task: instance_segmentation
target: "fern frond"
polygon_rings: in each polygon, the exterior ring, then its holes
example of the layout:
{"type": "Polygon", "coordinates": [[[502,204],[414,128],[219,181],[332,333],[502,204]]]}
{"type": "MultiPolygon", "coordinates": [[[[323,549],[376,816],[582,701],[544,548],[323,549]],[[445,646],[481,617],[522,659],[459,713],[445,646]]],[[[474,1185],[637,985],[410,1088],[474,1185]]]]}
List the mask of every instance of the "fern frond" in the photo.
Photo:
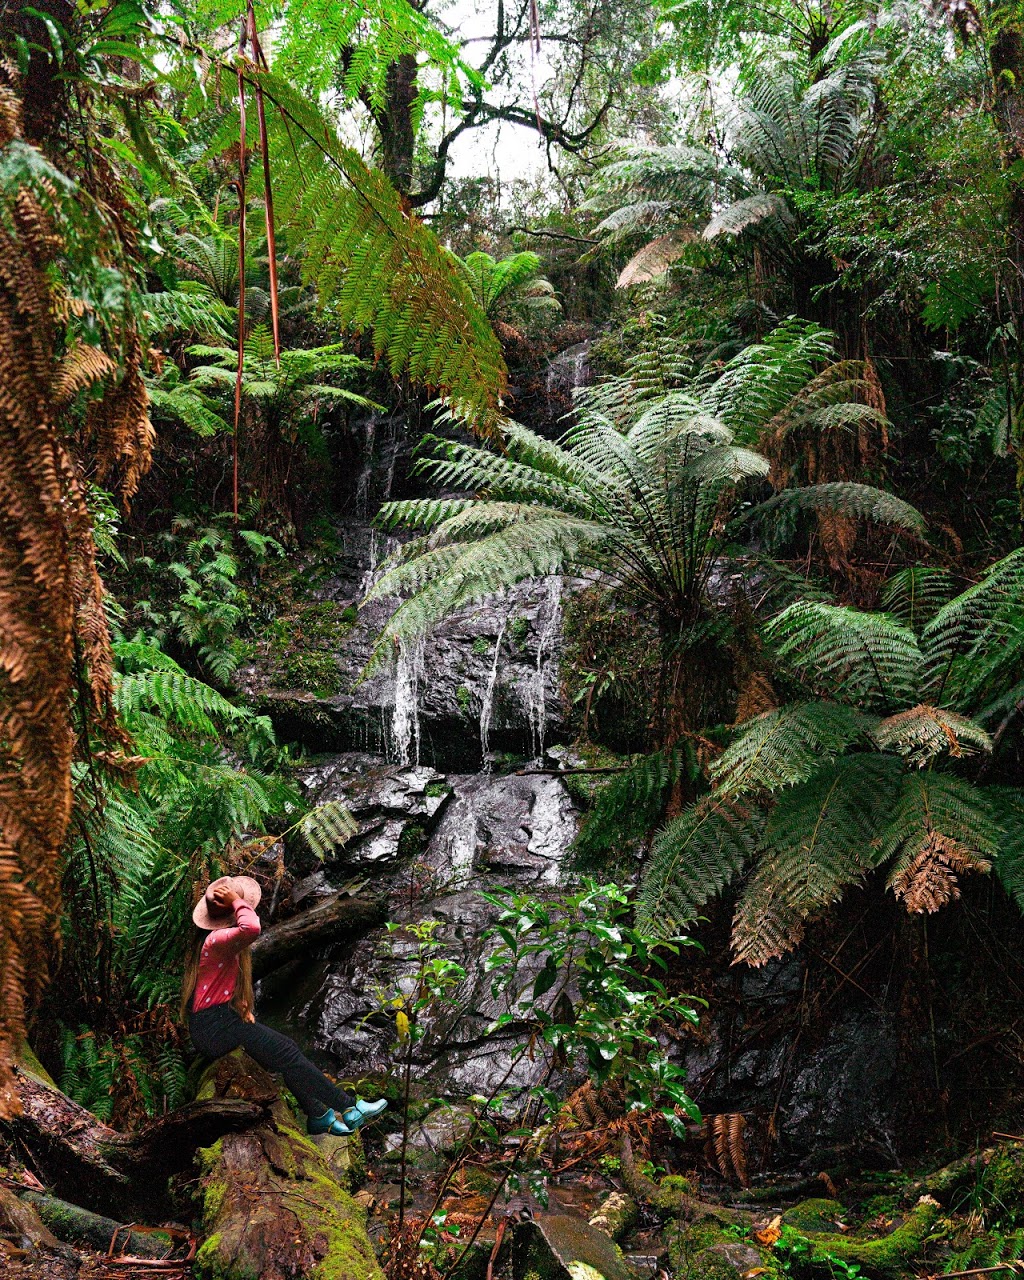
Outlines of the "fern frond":
{"type": "Polygon", "coordinates": [[[982,789],[965,780],[939,773],[905,776],[889,822],[878,842],[878,862],[894,861],[889,877],[889,885],[911,913],[933,912],[960,896],[958,878],[967,873],[988,872],[999,849],[1001,829],[982,789]]]}
{"type": "Polygon", "coordinates": [[[830,702],[805,702],[784,706],[744,722],[740,735],[712,765],[710,772],[719,794],[738,795],[753,791],[772,791],[806,781],[824,764],[843,754],[847,748],[866,737],[875,722],[857,709],[830,702]]]}
{"type": "Polygon", "coordinates": [[[359,826],[352,814],[341,801],[332,800],[318,806],[305,814],[295,828],[297,832],[314,855],[322,860],[329,856],[358,832],[359,826]]]}
{"type": "Polygon", "coordinates": [[[703,798],[665,826],[655,839],[645,871],[637,905],[638,926],[654,935],[667,937],[677,933],[696,918],[702,906],[719,893],[738,876],[754,852],[760,828],[760,814],[731,800],[712,795],[703,798]]]}
{"type": "Polygon", "coordinates": [[[944,569],[917,565],[901,570],[892,576],[883,587],[881,601],[884,609],[895,617],[905,626],[918,633],[950,599],[955,593],[953,574],[944,569]]]}
{"type": "Polygon", "coordinates": [[[839,899],[844,890],[878,862],[874,846],[898,795],[903,768],[895,758],[859,753],[826,765],[809,780],[782,793],[766,824],[759,860],[739,900],[733,923],[733,947],[737,958],[757,967],[793,948],[801,940],[806,923],[839,899]]]}
{"type": "Polygon", "coordinates": [[[696,239],[695,232],[681,229],[658,237],[639,250],[620,271],[616,281],[616,287],[621,289],[652,281],[665,273],[671,265],[684,255],[688,246],[696,239]]]}
{"type": "Polygon", "coordinates": [[[611,855],[627,856],[635,854],[637,847],[644,844],[661,819],[671,789],[681,775],[693,762],[688,754],[677,748],[643,755],[621,773],[613,776],[598,789],[585,816],[573,845],[573,855],[583,866],[591,868],[608,864],[611,855]]]}
{"type": "Polygon", "coordinates": [[[320,306],[346,330],[372,333],[375,356],[385,358],[389,370],[435,390],[481,433],[493,431],[508,378],[499,344],[459,265],[418,218],[404,209],[400,197],[381,172],[370,170],[356,151],[343,145],[326,115],[274,74],[249,70],[249,78],[260,83],[265,97],[288,118],[288,135],[280,137],[282,169],[287,170],[277,201],[282,225],[303,248],[303,277],[317,289],[320,306]]]}
{"type": "Polygon", "coordinates": [[[779,655],[824,697],[841,696],[851,703],[882,710],[911,701],[916,693],[923,658],[914,634],[883,614],[866,613],[849,607],[804,601],[789,606],[765,628],[779,655]]]}
{"type": "Polygon", "coordinates": [[[778,219],[783,225],[792,224],[794,219],[786,201],[780,196],[764,192],[758,192],[728,206],[715,215],[704,228],[702,234],[703,239],[710,241],[720,235],[736,236],[749,227],[770,218],[778,219]]]}
{"type": "Polygon", "coordinates": [[[920,704],[910,709],[889,716],[877,724],[872,733],[875,742],[881,750],[894,752],[902,756],[910,764],[922,769],[945,751],[953,758],[959,758],[981,751],[992,751],[992,739],[986,731],[973,721],[954,712],[925,704],[920,704]]]}
{"type": "Polygon", "coordinates": [[[1019,549],[988,568],[982,580],[953,598],[938,610],[922,631],[922,646],[927,656],[926,687],[928,695],[983,719],[996,711],[996,703],[1007,687],[1017,684],[1024,654],[1024,549],[1019,549]]]}
{"type": "Polygon", "coordinates": [[[916,534],[923,533],[925,526],[924,518],[912,505],[883,490],[853,482],[844,481],[812,485],[781,491],[757,506],[750,513],[750,519],[762,519],[775,513],[794,510],[829,511],[847,518],[888,525],[916,534]]]}
{"type": "Polygon", "coordinates": [[[992,860],[995,872],[1006,891],[1024,913],[1024,790],[1010,787],[991,786],[985,788],[985,798],[999,827],[998,846],[992,860]]]}

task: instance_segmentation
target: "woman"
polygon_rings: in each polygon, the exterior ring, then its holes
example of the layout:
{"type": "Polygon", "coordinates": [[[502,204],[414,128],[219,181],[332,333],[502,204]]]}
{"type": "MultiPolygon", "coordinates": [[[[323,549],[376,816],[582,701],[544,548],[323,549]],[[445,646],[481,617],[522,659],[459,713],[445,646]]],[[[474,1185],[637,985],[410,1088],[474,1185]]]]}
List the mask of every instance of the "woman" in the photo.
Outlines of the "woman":
{"type": "Polygon", "coordinates": [[[286,1084],[306,1113],[308,1133],[349,1136],[367,1120],[386,1109],[386,1099],[371,1103],[350,1097],[315,1067],[289,1038],[256,1022],[252,1011],[253,993],[250,947],[262,928],[255,909],[261,898],[261,887],[251,877],[223,877],[211,883],[194,909],[195,939],[185,970],[181,1008],[197,1051],[212,1060],[240,1047],[267,1070],[282,1073],[286,1084]]]}

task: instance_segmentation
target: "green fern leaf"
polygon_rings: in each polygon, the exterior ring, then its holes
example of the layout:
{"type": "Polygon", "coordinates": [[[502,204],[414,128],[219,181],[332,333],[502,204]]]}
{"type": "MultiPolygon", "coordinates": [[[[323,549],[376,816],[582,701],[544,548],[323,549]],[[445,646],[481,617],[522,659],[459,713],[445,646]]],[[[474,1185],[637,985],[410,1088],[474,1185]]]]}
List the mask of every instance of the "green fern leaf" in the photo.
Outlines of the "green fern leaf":
{"type": "Polygon", "coordinates": [[[915,699],[923,660],[915,634],[885,615],[868,613],[848,607],[808,601],[794,603],[769,624],[765,632],[776,646],[778,654],[823,696],[840,697],[857,705],[884,710],[915,699]]]}
{"type": "Polygon", "coordinates": [[[875,721],[858,710],[829,702],[805,702],[785,706],[758,716],[742,725],[736,740],[711,766],[711,775],[720,794],[738,795],[753,791],[772,791],[806,781],[825,763],[844,753],[848,747],[865,738],[875,721]]]}
{"type": "Polygon", "coordinates": [[[694,920],[702,907],[736,878],[754,853],[760,826],[760,814],[731,800],[711,795],[699,801],[665,826],[655,839],[637,902],[638,925],[642,930],[661,937],[673,936],[694,920]]]}
{"type": "Polygon", "coordinates": [[[878,862],[875,846],[899,790],[903,766],[895,759],[860,753],[826,765],[808,781],[783,792],[766,824],[759,861],[740,898],[733,923],[733,947],[737,958],[757,967],[793,948],[801,939],[807,922],[819,915],[878,862]]]}

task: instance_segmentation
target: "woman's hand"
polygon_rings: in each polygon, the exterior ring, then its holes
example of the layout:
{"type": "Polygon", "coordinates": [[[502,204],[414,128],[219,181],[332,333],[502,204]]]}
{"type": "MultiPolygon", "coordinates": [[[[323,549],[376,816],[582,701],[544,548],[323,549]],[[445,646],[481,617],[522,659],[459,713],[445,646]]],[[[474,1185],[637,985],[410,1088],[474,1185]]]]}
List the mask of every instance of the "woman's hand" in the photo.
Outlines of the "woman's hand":
{"type": "Polygon", "coordinates": [[[251,1008],[247,1003],[241,1006],[241,1015],[244,1021],[251,1023],[255,1023],[255,1017],[251,1008]]]}
{"type": "Polygon", "coordinates": [[[211,904],[221,911],[226,913],[232,909],[234,904],[241,896],[228,885],[219,885],[214,888],[210,895],[211,904]]]}

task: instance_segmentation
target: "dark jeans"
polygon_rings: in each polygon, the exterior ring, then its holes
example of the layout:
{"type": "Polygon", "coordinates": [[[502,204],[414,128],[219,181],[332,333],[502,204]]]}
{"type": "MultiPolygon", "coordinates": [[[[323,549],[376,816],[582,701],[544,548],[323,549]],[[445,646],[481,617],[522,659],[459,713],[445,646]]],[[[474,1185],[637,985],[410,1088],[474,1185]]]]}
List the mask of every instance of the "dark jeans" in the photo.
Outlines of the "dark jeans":
{"type": "Polygon", "coordinates": [[[289,1088],[308,1116],[320,1116],[331,1108],[340,1114],[354,1105],[354,1100],[330,1080],[306,1058],[291,1039],[268,1027],[244,1021],[231,1004],[221,1004],[189,1014],[188,1025],[193,1044],[200,1054],[212,1060],[240,1047],[259,1064],[272,1072],[280,1072],[289,1088]]]}

